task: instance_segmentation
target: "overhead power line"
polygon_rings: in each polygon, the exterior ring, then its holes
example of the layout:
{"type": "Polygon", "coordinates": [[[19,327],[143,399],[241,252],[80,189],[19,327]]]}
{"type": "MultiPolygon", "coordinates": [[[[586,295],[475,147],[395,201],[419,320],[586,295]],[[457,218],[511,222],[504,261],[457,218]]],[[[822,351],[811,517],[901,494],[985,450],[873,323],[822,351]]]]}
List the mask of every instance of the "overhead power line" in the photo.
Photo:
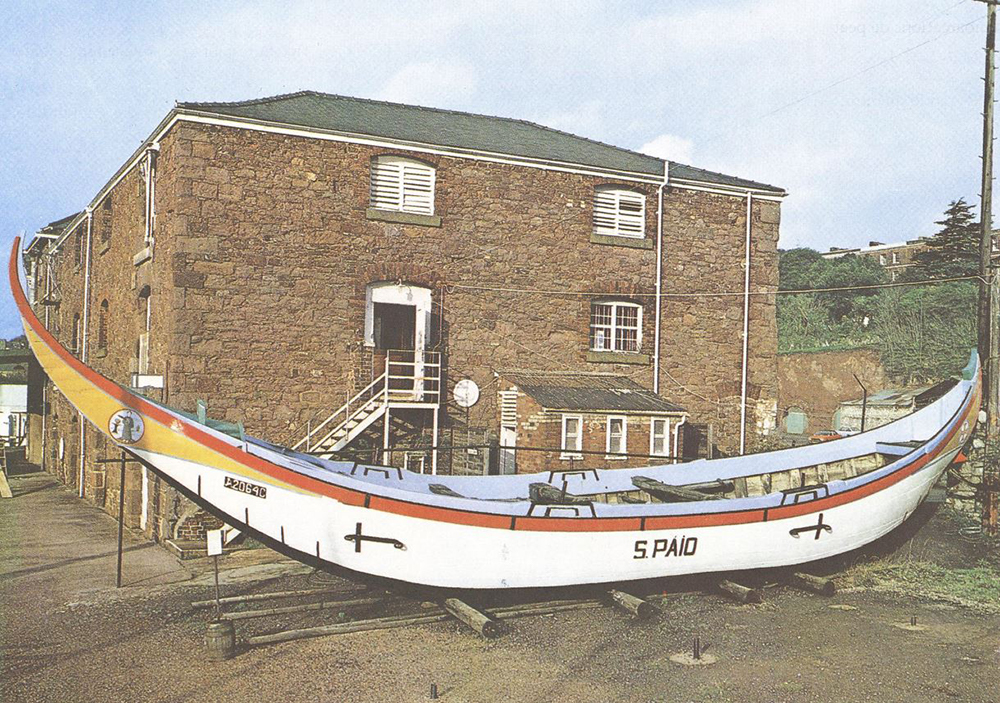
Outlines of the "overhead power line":
{"type": "MultiPolygon", "coordinates": [[[[638,293],[624,294],[619,291],[565,290],[534,288],[495,287],[464,284],[447,284],[447,288],[453,290],[474,290],[494,292],[593,297],[598,296],[638,298],[657,298],[740,297],[748,294],[743,291],[709,291],[669,293],[638,293]]],[[[790,295],[871,290],[946,283],[971,280],[980,280],[979,275],[970,275],[957,277],[877,284],[819,288],[787,290],[772,289],[755,291],[750,291],[749,295],[790,295]]]]}

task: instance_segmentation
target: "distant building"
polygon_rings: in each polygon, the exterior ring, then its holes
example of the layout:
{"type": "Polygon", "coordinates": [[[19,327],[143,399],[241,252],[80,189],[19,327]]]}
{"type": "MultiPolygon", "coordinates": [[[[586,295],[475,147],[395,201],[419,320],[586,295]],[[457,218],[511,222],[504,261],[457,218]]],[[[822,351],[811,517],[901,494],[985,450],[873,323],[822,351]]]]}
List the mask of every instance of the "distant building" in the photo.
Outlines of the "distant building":
{"type": "Polygon", "coordinates": [[[910,389],[888,389],[869,395],[866,403],[861,398],[841,403],[834,416],[834,427],[839,431],[858,432],[862,430],[862,417],[864,413],[864,429],[869,430],[887,424],[916,411],[940,397],[952,385],[949,380],[937,384],[910,389]]]}
{"type": "Polygon", "coordinates": [[[826,259],[835,259],[851,254],[873,259],[886,269],[891,281],[895,281],[903,271],[916,263],[916,254],[927,248],[928,237],[921,237],[916,239],[903,242],[888,244],[876,241],[870,241],[868,247],[854,248],[843,248],[831,247],[829,251],[820,255],[826,259]]]}

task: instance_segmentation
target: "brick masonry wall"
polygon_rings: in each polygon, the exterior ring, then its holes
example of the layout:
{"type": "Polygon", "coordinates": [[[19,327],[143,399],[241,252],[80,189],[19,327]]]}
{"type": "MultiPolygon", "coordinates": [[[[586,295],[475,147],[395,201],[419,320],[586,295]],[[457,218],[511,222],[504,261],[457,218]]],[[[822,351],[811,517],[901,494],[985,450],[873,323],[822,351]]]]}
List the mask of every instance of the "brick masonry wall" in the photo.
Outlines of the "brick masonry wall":
{"type": "MultiPolygon", "coordinates": [[[[645,458],[650,452],[650,415],[626,415],[626,453],[636,456],[608,458],[603,454],[607,447],[607,414],[574,412],[565,414],[582,417],[583,422],[582,451],[600,454],[584,454],[578,458],[567,455],[565,459],[559,449],[562,445],[562,412],[546,411],[534,398],[518,392],[517,401],[517,447],[525,447],[555,449],[550,451],[517,450],[516,455],[516,473],[527,473],[576,469],[629,467],[643,465],[655,465],[663,463],[669,459],[645,458]]],[[[680,418],[671,417],[670,444],[673,447],[673,428],[680,418]]],[[[504,381],[502,390],[511,390],[516,387],[504,381]]],[[[678,443],[683,441],[679,436],[678,443]]]]}

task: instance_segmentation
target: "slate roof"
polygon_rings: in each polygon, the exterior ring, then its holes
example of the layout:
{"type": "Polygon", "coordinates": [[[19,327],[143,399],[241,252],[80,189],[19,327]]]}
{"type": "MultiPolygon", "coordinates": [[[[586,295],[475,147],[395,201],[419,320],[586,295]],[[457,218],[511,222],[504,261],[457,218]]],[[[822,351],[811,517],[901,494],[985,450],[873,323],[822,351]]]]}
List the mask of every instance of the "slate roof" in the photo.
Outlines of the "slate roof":
{"type": "MultiPolygon", "coordinates": [[[[312,91],[300,92],[240,102],[178,102],[177,109],[293,126],[486,152],[658,176],[662,176],[664,167],[661,159],[550,128],[529,121],[328,94],[312,91]]],[[[783,189],[768,185],[671,162],[668,172],[671,178],[695,180],[740,188],[758,189],[783,194],[783,189]]]]}
{"type": "Polygon", "coordinates": [[[499,372],[503,378],[516,385],[518,389],[535,400],[547,410],[606,411],[629,413],[683,413],[684,409],[643,387],[629,377],[606,374],[521,371],[499,372]]]}

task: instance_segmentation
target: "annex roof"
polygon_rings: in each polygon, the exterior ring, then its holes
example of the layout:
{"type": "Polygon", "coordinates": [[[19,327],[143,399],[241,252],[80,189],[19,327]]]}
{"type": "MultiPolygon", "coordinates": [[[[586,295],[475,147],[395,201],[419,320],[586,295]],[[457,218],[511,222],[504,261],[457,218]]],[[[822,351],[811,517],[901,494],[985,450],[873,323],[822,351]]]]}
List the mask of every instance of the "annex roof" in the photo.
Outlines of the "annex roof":
{"type": "Polygon", "coordinates": [[[643,387],[628,377],[610,374],[531,371],[499,372],[502,377],[515,385],[524,393],[533,398],[547,410],[602,411],[629,413],[685,413],[684,409],[643,387]]]}
{"type": "MultiPolygon", "coordinates": [[[[284,125],[392,139],[521,157],[547,160],[662,177],[665,162],[658,158],[522,120],[343,96],[310,91],[237,102],[178,102],[177,110],[211,114],[284,125]]],[[[784,190],[773,186],[670,162],[669,177],[738,188],[768,191],[777,194],[784,194],[784,190]]]]}

